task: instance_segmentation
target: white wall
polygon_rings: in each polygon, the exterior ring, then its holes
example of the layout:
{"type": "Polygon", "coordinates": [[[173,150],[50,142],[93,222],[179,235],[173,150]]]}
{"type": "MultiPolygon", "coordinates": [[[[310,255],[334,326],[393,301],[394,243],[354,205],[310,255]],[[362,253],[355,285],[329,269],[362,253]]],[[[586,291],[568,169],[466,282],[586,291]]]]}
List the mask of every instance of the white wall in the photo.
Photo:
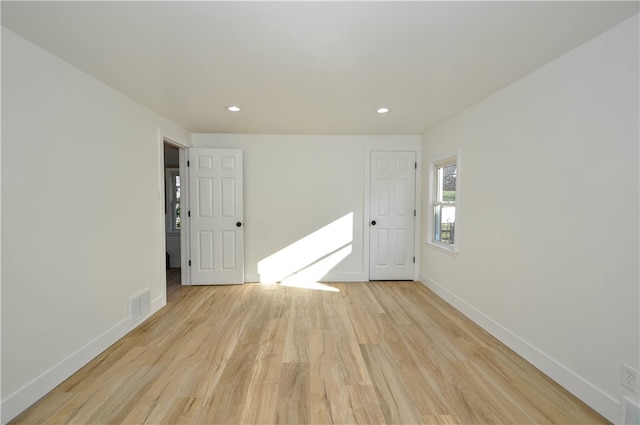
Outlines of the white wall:
{"type": "Polygon", "coordinates": [[[245,270],[247,281],[256,281],[260,279],[258,266],[259,262],[348,214],[353,213],[353,241],[351,254],[326,275],[322,280],[333,281],[355,281],[365,279],[364,252],[365,152],[365,146],[420,146],[421,136],[345,136],[317,135],[311,136],[194,134],[192,140],[194,147],[238,148],[243,150],[244,158],[245,270]]]}
{"type": "MultiPolygon", "coordinates": [[[[625,391],[619,384],[622,362],[638,369],[640,352],[639,271],[639,150],[638,19],[637,15],[429,131],[423,137],[423,164],[428,164],[429,158],[460,148],[462,153],[458,233],[461,252],[456,257],[424,245],[421,261],[422,281],[612,421],[618,420],[618,404],[625,391]]],[[[423,191],[423,208],[427,208],[427,183],[423,191]]]]}
{"type": "MultiPolygon", "coordinates": [[[[463,154],[460,225],[461,251],[457,258],[425,246],[421,258],[422,280],[612,420],[617,418],[616,404],[624,392],[618,383],[622,361],[639,368],[638,249],[638,19],[622,24],[425,134],[423,159],[461,147],[463,154]],[[602,222],[612,212],[603,195],[615,200],[616,220],[602,222]]],[[[186,140],[186,132],[12,33],[2,29],[2,422],[8,420],[132,327],[127,320],[127,298],[149,287],[157,309],[163,300],[164,249],[159,154],[158,127],[186,140]]],[[[366,145],[420,145],[419,136],[314,136],[194,135],[193,144],[199,147],[243,148],[245,158],[246,273],[257,278],[259,261],[344,215],[354,213],[352,254],[332,270],[329,278],[354,281],[364,276],[364,158],[366,145]]]]}
{"type": "Polygon", "coordinates": [[[149,288],[154,310],[164,303],[164,232],[161,177],[163,173],[158,130],[186,140],[190,137],[185,131],[16,35],[2,28],[2,418],[3,423],[28,406],[133,327],[128,320],[128,297],[149,288]]]}

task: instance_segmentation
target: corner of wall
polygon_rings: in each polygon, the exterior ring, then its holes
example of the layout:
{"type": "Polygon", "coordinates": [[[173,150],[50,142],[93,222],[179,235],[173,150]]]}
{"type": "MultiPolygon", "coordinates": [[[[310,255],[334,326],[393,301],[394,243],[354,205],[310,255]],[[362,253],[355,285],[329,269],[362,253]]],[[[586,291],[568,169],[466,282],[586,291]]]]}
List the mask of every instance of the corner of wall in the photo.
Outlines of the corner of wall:
{"type": "Polygon", "coordinates": [[[494,320],[489,316],[479,310],[426,275],[421,273],[420,282],[468,318],[559,384],[613,423],[618,422],[621,403],[617,401],[583,378],[575,373],[559,362],[494,320]]]}
{"type": "Polygon", "coordinates": [[[1,413],[1,424],[5,425],[34,403],[45,395],[120,339],[143,323],[156,312],[166,305],[166,295],[155,298],[151,303],[151,309],[144,319],[132,324],[129,317],[124,319],[61,361],[45,372],[2,400],[0,409],[1,413]]]}

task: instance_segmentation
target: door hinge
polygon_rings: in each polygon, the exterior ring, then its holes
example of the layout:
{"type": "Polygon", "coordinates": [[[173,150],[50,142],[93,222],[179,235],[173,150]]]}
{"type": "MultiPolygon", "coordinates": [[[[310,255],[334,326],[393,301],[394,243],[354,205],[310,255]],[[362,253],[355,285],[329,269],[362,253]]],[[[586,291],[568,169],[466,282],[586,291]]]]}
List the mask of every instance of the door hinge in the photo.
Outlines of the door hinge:
{"type": "Polygon", "coordinates": [[[416,211],[414,208],[414,217],[416,217],[416,211]]]}
{"type": "Polygon", "coordinates": [[[415,257],[413,257],[413,263],[415,263],[415,257]]]}
{"type": "Polygon", "coordinates": [[[188,263],[189,266],[191,266],[191,260],[189,260],[188,263]]]}
{"type": "Polygon", "coordinates": [[[414,163],[414,168],[417,169],[417,162],[414,163]]]}
{"type": "Polygon", "coordinates": [[[187,167],[190,167],[190,162],[188,159],[187,163],[187,167]]]}
{"type": "Polygon", "coordinates": [[[188,211],[188,217],[192,216],[190,215],[190,211],[188,211]]]}

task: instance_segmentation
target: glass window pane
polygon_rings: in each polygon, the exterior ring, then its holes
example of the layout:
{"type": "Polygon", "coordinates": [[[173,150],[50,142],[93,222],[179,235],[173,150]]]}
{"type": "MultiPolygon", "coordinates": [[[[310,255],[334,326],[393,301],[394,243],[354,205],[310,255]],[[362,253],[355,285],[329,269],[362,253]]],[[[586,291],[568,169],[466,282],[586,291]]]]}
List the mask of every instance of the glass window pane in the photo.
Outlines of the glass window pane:
{"type": "Polygon", "coordinates": [[[455,206],[448,206],[436,205],[434,213],[435,222],[434,237],[435,240],[450,244],[454,244],[455,234],[455,206]]]}
{"type": "Polygon", "coordinates": [[[455,224],[457,196],[457,186],[458,158],[453,156],[431,164],[435,169],[434,190],[433,194],[435,199],[432,199],[434,208],[433,213],[433,217],[434,221],[432,225],[433,234],[432,241],[443,243],[450,245],[455,246],[455,224]]]}
{"type": "Polygon", "coordinates": [[[180,230],[181,226],[180,209],[180,176],[177,172],[173,174],[174,196],[174,209],[173,213],[174,213],[173,219],[174,225],[174,230],[180,230]]]}
{"type": "Polygon", "coordinates": [[[442,201],[456,202],[456,187],[457,167],[456,163],[442,168],[442,181],[441,185],[442,189],[442,201]]]}
{"type": "Polygon", "coordinates": [[[175,229],[178,230],[181,228],[180,208],[180,203],[178,202],[180,201],[176,202],[174,214],[175,214],[175,229]]]}
{"type": "Polygon", "coordinates": [[[441,209],[442,209],[441,205],[435,205],[434,208],[434,240],[439,241],[441,240],[441,209]]]}

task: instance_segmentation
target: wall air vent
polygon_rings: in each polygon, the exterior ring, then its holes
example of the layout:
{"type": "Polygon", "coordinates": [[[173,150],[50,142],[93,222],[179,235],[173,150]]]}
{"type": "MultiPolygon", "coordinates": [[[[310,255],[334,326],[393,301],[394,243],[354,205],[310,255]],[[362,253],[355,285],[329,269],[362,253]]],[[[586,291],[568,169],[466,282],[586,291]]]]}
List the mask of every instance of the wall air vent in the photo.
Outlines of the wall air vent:
{"type": "Polygon", "coordinates": [[[145,291],[129,299],[129,315],[130,323],[134,324],[149,314],[150,310],[150,295],[148,290],[145,291]]]}
{"type": "Polygon", "coordinates": [[[640,405],[639,405],[628,397],[623,397],[622,401],[621,410],[621,419],[620,424],[625,425],[636,425],[640,424],[640,405]]]}

